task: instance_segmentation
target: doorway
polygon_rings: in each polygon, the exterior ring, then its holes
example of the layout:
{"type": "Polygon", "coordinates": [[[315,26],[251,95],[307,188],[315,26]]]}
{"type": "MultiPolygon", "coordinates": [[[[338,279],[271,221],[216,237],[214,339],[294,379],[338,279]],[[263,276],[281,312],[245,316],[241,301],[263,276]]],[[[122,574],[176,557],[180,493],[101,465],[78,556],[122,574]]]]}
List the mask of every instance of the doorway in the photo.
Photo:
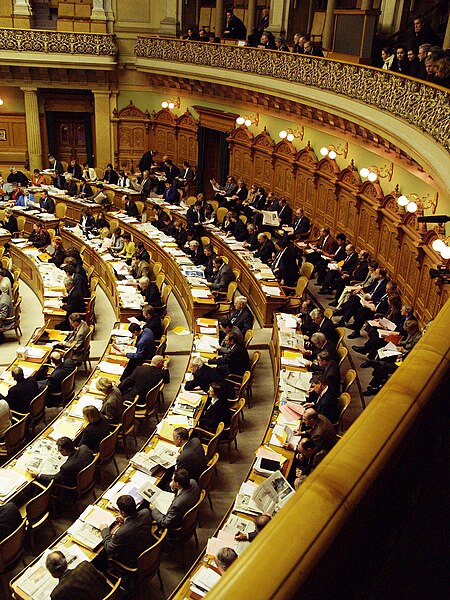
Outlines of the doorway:
{"type": "Polygon", "coordinates": [[[229,148],[227,140],[228,134],[217,130],[205,127],[199,127],[198,134],[198,164],[197,187],[198,192],[210,192],[211,188],[210,179],[216,179],[220,185],[223,185],[228,174],[229,164],[229,148]]]}
{"type": "Polygon", "coordinates": [[[48,137],[49,153],[54,155],[57,159],[68,163],[72,158],[76,159],[79,164],[87,163],[93,167],[93,144],[92,135],[91,114],[87,112],[72,112],[48,111],[46,115],[47,133],[48,137]]]}

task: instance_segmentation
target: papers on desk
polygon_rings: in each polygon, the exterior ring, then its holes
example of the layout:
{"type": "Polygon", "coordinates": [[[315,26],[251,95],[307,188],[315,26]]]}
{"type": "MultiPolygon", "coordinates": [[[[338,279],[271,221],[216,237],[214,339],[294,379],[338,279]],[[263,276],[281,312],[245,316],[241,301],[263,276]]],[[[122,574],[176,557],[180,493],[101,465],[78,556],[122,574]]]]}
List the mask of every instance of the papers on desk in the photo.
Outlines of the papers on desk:
{"type": "Polygon", "coordinates": [[[124,371],[125,367],[118,363],[109,362],[104,360],[105,361],[101,361],[98,365],[98,368],[101,372],[109,374],[118,375],[122,375],[123,371],[124,371]]]}
{"type": "Polygon", "coordinates": [[[304,359],[302,355],[300,355],[295,358],[291,358],[286,356],[282,356],[281,359],[281,366],[305,367],[312,363],[311,362],[310,360],[304,359]]]}
{"type": "Polygon", "coordinates": [[[28,479],[23,475],[17,472],[12,469],[0,468],[0,505],[8,502],[9,498],[15,494],[23,487],[28,483],[28,479]]]}
{"type": "Polygon", "coordinates": [[[59,291],[55,291],[47,289],[45,289],[44,292],[44,298],[60,298],[63,294],[63,293],[59,291]]]}
{"type": "Polygon", "coordinates": [[[175,445],[160,441],[159,441],[157,445],[148,452],[140,452],[134,455],[131,460],[131,464],[140,471],[147,474],[152,475],[161,467],[168,469],[175,466],[179,453],[178,449],[175,445]]]}
{"type": "Polygon", "coordinates": [[[88,394],[83,394],[76,402],[71,404],[71,407],[69,415],[72,417],[83,418],[83,409],[87,406],[95,406],[99,411],[101,408],[103,403],[100,397],[88,394]]]}
{"type": "MultiPolygon", "coordinates": [[[[133,337],[130,331],[126,329],[113,329],[111,333],[111,336],[129,338],[133,337]]],[[[130,320],[131,323],[131,319],[134,319],[132,322],[137,321],[137,324],[142,325],[142,323],[141,323],[135,319],[133,316],[130,320]]]]}
{"type": "Polygon", "coordinates": [[[282,447],[286,443],[290,443],[296,446],[299,441],[301,436],[294,435],[294,430],[292,426],[288,424],[280,425],[282,424],[275,424],[269,444],[275,446],[282,447]]]}
{"type": "Polygon", "coordinates": [[[68,528],[67,533],[79,544],[93,551],[97,549],[103,542],[101,534],[99,530],[91,525],[83,521],[79,518],[68,528]]]}
{"type": "Polygon", "coordinates": [[[255,516],[259,515],[261,512],[258,507],[253,501],[253,493],[257,490],[258,486],[256,483],[249,481],[242,483],[238,493],[236,497],[234,508],[235,511],[241,512],[255,516]]]}
{"type": "Polygon", "coordinates": [[[217,327],[212,327],[206,326],[208,327],[202,326],[200,326],[200,333],[204,335],[213,335],[217,333],[216,328],[217,327]]]}
{"type": "Polygon", "coordinates": [[[265,481],[259,485],[257,489],[253,494],[252,500],[260,510],[261,513],[266,513],[272,515],[280,509],[286,502],[290,496],[294,494],[294,490],[285,478],[280,471],[276,471],[265,481]]]}
{"type": "Polygon", "coordinates": [[[202,565],[190,580],[190,587],[191,591],[200,596],[204,597],[221,578],[221,576],[218,572],[211,568],[202,565]]]}
{"type": "MultiPolygon", "coordinates": [[[[138,487],[134,482],[130,481],[130,482],[123,484],[123,482],[116,482],[122,485],[121,489],[113,495],[108,503],[107,507],[112,510],[118,511],[117,501],[120,496],[125,495],[131,495],[135,500],[137,508],[144,502],[144,498],[138,491],[138,487]]],[[[150,478],[153,484],[156,480],[156,478],[150,478]]],[[[144,482],[142,480],[140,484],[141,486],[144,482]]],[[[102,497],[105,498],[105,493],[102,497]]],[[[148,481],[147,477],[145,481],[148,481]]]]}
{"type": "MultiPolygon", "coordinates": [[[[36,372],[36,368],[28,365],[22,361],[21,361],[16,364],[21,367],[23,371],[25,379],[31,376],[36,372]]],[[[13,380],[11,371],[5,370],[0,375],[0,379],[15,384],[15,380],[13,380]]]]}
{"type": "Polygon", "coordinates": [[[381,359],[390,357],[399,356],[402,354],[392,342],[390,342],[384,347],[379,349],[378,352],[378,357],[381,359]]]}
{"type": "Polygon", "coordinates": [[[220,345],[219,338],[208,335],[201,335],[195,342],[195,347],[198,352],[215,353],[216,349],[218,349],[220,345]]]}
{"type": "Polygon", "coordinates": [[[58,450],[55,443],[50,438],[39,438],[24,451],[17,461],[15,467],[25,471],[29,469],[40,474],[53,475],[59,472],[61,466],[66,462],[67,458],[61,455],[58,450]]]}
{"type": "Polygon", "coordinates": [[[148,501],[153,504],[154,504],[155,508],[165,515],[166,515],[172,502],[176,495],[170,492],[166,492],[157,487],[151,483],[147,483],[139,488],[139,493],[148,501]]]}
{"type": "Polygon", "coordinates": [[[284,392],[288,392],[293,390],[298,391],[306,392],[310,387],[310,383],[314,373],[306,372],[286,371],[288,372],[281,372],[280,383],[280,387],[284,392]]]}
{"type": "Polygon", "coordinates": [[[101,525],[106,524],[109,526],[115,521],[115,515],[111,512],[104,509],[97,505],[89,505],[83,512],[80,516],[79,519],[97,529],[100,530],[101,525]]]}
{"type": "Polygon", "coordinates": [[[280,404],[280,412],[281,418],[279,415],[278,422],[282,425],[298,420],[304,414],[305,409],[302,405],[297,402],[292,401],[288,401],[280,404]]]}
{"type": "Polygon", "coordinates": [[[137,351],[137,347],[135,346],[130,345],[121,343],[116,343],[117,347],[122,351],[128,354],[135,354],[137,351]]]}
{"type": "Polygon", "coordinates": [[[222,530],[232,532],[234,536],[237,533],[243,533],[247,534],[255,529],[254,523],[253,521],[231,513],[229,517],[222,530]]]}
{"type": "Polygon", "coordinates": [[[25,570],[23,574],[16,582],[19,589],[23,591],[33,600],[48,600],[52,592],[58,584],[58,579],[54,578],[47,569],[45,565],[46,559],[50,552],[58,550],[62,551],[67,561],[69,569],[73,569],[79,565],[82,561],[89,561],[89,558],[83,550],[75,545],[68,547],[58,544],[55,546],[46,550],[40,558],[35,563],[25,570]]]}
{"type": "Polygon", "coordinates": [[[54,424],[52,430],[47,437],[56,441],[62,437],[68,437],[73,440],[75,439],[80,432],[82,427],[82,424],[79,419],[74,419],[70,417],[60,417],[54,424]]]}
{"type": "Polygon", "coordinates": [[[283,455],[269,448],[262,446],[256,452],[256,459],[253,467],[256,473],[263,476],[268,476],[280,469],[280,468],[287,460],[283,455]]]}
{"type": "Polygon", "coordinates": [[[191,288],[191,293],[193,298],[206,299],[210,298],[211,297],[211,293],[209,289],[210,288],[191,288]]]}
{"type": "Polygon", "coordinates": [[[262,290],[266,295],[276,297],[280,297],[282,292],[281,288],[277,286],[270,286],[262,285],[262,290]]]}
{"type": "Polygon", "coordinates": [[[270,211],[262,210],[263,220],[263,225],[271,226],[275,226],[275,227],[279,226],[279,217],[277,212],[275,211],[270,211]]]}

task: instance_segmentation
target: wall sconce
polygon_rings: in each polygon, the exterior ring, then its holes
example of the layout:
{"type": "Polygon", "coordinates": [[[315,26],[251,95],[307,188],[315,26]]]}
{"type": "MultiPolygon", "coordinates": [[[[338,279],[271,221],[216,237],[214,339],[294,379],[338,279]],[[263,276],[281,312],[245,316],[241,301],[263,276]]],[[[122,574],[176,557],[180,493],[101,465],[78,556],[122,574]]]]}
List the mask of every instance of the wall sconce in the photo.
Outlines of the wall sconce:
{"type": "Polygon", "coordinates": [[[429,194],[420,198],[417,194],[412,193],[408,197],[404,195],[400,196],[397,201],[400,206],[405,207],[408,212],[412,213],[416,212],[419,208],[422,210],[426,210],[431,208],[433,214],[435,214],[439,198],[439,194],[437,192],[434,198],[430,198],[429,194]]]}
{"type": "Polygon", "coordinates": [[[259,113],[256,113],[254,117],[248,116],[248,115],[236,117],[236,123],[239,125],[244,125],[249,128],[252,124],[256,126],[258,126],[259,122],[259,113]]]}
{"type": "Polygon", "coordinates": [[[389,167],[386,166],[379,168],[375,166],[371,166],[368,168],[361,168],[360,173],[361,177],[367,177],[369,181],[374,182],[379,178],[377,177],[384,178],[388,178],[388,181],[391,181],[393,175],[394,165],[392,162],[389,167]]]}
{"type": "Polygon", "coordinates": [[[177,96],[176,100],[170,99],[162,102],[161,104],[162,108],[171,110],[175,108],[179,109],[180,107],[180,98],[178,97],[177,96]]]}
{"type": "Polygon", "coordinates": [[[4,100],[0,97],[0,105],[1,107],[4,103],[4,100]]]}
{"type": "Polygon", "coordinates": [[[295,139],[298,139],[303,140],[304,134],[304,127],[302,126],[299,128],[295,129],[289,128],[285,130],[280,131],[278,136],[282,139],[286,139],[291,142],[295,139]]]}
{"type": "Polygon", "coordinates": [[[348,141],[344,146],[338,145],[340,146],[329,145],[320,149],[320,153],[323,157],[328,156],[331,160],[335,159],[337,155],[342,155],[346,160],[348,153],[348,141]]]}
{"type": "Polygon", "coordinates": [[[450,241],[450,237],[440,237],[433,241],[432,246],[433,250],[441,254],[442,258],[445,260],[450,260],[450,246],[448,245],[450,241]]]}

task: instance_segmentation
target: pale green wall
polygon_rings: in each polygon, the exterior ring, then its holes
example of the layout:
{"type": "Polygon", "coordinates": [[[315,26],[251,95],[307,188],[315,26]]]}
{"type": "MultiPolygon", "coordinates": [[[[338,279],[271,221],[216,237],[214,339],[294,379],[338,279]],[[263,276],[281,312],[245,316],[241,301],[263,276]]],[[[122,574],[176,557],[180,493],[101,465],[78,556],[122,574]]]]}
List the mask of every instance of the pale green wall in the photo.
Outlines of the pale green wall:
{"type": "Polygon", "coordinates": [[[24,114],[25,112],[24,99],[23,92],[17,87],[0,87],[0,97],[3,99],[4,103],[0,108],[0,114],[15,114],[13,113],[24,114]]]}
{"type": "MultiPolygon", "coordinates": [[[[391,183],[387,179],[380,179],[380,184],[385,194],[392,192],[398,184],[401,193],[407,195],[411,193],[415,193],[422,197],[429,194],[431,198],[435,196],[436,190],[424,180],[415,176],[397,164],[394,164],[394,171],[391,183]]],[[[149,92],[121,91],[118,95],[118,110],[127,106],[130,100],[141,110],[147,109],[150,113],[159,111],[163,100],[177,98],[177,90],[172,93],[168,90],[165,94],[149,92]]],[[[380,156],[356,144],[350,143],[347,159],[337,155],[336,161],[341,170],[349,165],[352,158],[357,169],[374,165],[379,168],[389,166],[391,161],[380,156]]],[[[309,140],[318,158],[322,158],[320,154],[320,148],[332,144],[336,146],[343,143],[341,139],[322,131],[305,126],[303,142],[296,138],[293,143],[298,150],[302,149],[309,140]]],[[[278,132],[289,127],[295,129],[298,124],[285,119],[259,112],[259,126],[249,126],[251,133],[256,136],[265,127],[276,143],[280,140],[278,132]]],[[[187,97],[180,97],[180,108],[173,111],[177,115],[183,114],[188,107],[194,118],[199,118],[192,105],[200,105],[228,112],[253,115],[257,111],[239,110],[234,106],[194,98],[191,103],[187,97]]],[[[449,214],[450,208],[450,203],[449,199],[440,198],[437,213],[444,214],[445,209],[449,214]]]]}

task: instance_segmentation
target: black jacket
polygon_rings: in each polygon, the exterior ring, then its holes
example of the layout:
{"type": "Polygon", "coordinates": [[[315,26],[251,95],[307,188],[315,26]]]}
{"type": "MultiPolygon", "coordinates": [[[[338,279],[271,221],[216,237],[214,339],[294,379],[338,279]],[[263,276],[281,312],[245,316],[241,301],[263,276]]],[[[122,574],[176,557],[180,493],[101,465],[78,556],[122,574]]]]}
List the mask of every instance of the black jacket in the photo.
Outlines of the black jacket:
{"type": "Polygon", "coordinates": [[[161,369],[157,367],[149,365],[143,365],[137,367],[130,376],[123,380],[118,386],[123,394],[125,400],[132,400],[137,395],[139,395],[138,402],[140,404],[145,404],[147,392],[163,380],[167,384],[169,381],[169,371],[166,369],[161,369]]]}
{"type": "Polygon", "coordinates": [[[83,431],[79,444],[87,446],[93,453],[97,453],[99,450],[99,445],[102,440],[109,435],[110,431],[109,424],[105,417],[100,414],[100,418],[97,422],[89,423],[83,431]]]}
{"type": "Polygon", "coordinates": [[[232,325],[238,327],[244,335],[247,330],[252,329],[253,325],[254,319],[253,315],[250,310],[246,305],[242,310],[235,310],[232,314],[230,318],[232,325]]]}
{"type": "Polygon", "coordinates": [[[190,438],[182,448],[176,462],[176,469],[184,468],[189,472],[189,477],[198,482],[200,476],[207,466],[205,452],[199,438],[190,438]]]}
{"type": "Polygon", "coordinates": [[[22,413],[28,413],[30,402],[38,395],[39,391],[37,380],[33,377],[28,377],[10,388],[5,399],[9,405],[10,409],[22,413]]]}
{"type": "Polygon", "coordinates": [[[55,483],[72,487],[76,486],[78,473],[83,469],[90,464],[93,459],[93,453],[87,446],[82,445],[75,450],[75,451],[60,468],[60,471],[55,475],[39,475],[38,478],[41,481],[47,482],[54,478],[55,483]]]}
{"type": "Polygon", "coordinates": [[[49,375],[47,379],[48,393],[54,393],[52,394],[60,393],[62,381],[74,370],[75,366],[73,360],[69,358],[64,361],[54,369],[54,371],[49,375]]]}

